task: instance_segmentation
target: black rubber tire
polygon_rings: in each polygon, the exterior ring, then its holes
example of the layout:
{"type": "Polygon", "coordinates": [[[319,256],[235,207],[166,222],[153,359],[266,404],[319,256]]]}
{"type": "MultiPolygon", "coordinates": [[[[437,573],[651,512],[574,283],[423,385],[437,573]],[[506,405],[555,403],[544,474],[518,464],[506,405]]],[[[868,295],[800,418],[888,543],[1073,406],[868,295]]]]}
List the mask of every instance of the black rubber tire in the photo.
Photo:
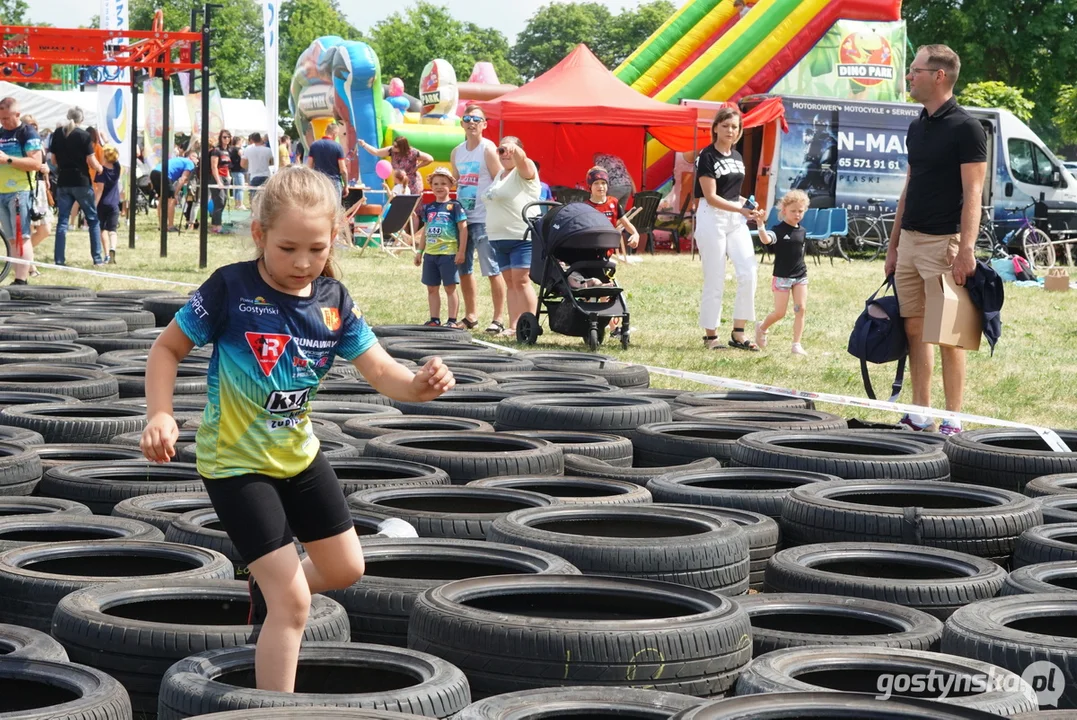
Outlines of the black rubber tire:
{"type": "Polygon", "coordinates": [[[1043,522],[1036,501],[1016,493],[991,487],[924,481],[837,480],[795,488],[784,501],[781,523],[786,545],[839,542],[893,542],[942,548],[1005,562],[1013,552],[1018,537],[1026,530],[1043,522]]]}
{"type": "Polygon", "coordinates": [[[545,477],[541,476],[509,476],[476,480],[467,484],[472,487],[501,488],[520,489],[552,496],[564,504],[615,505],[651,504],[652,498],[651,494],[647,489],[633,483],[622,481],[574,476],[545,477]]]}
{"type": "Polygon", "coordinates": [[[77,337],[78,343],[93,348],[101,354],[113,351],[138,349],[146,353],[152,346],[155,339],[146,337],[124,336],[119,337],[111,336],[82,335],[77,337]]]}
{"type": "MultiPolygon", "coordinates": [[[[146,366],[148,359],[149,351],[140,349],[125,349],[123,350],[116,350],[104,353],[99,356],[98,362],[104,365],[119,367],[146,366]]],[[[213,353],[206,348],[196,348],[180,361],[180,365],[189,365],[208,366],[213,353]]]]}
{"type": "MultiPolygon", "coordinates": [[[[176,720],[216,711],[289,705],[297,707],[345,706],[407,712],[418,712],[427,717],[448,718],[471,702],[468,680],[458,668],[435,656],[406,649],[367,644],[327,643],[304,643],[299,652],[299,666],[294,693],[253,690],[254,647],[248,646],[210,650],[182,659],[169,669],[162,680],[158,709],[158,720],[176,720]],[[217,681],[221,676],[244,682],[242,686],[217,681]],[[416,681],[403,687],[399,684],[405,677],[416,681]],[[341,666],[351,667],[352,672],[341,672],[341,666]]],[[[319,713],[307,711],[307,717],[318,717],[319,713]]]]}
{"type": "Polygon", "coordinates": [[[167,326],[178,312],[187,302],[190,298],[184,295],[165,293],[142,298],[140,303],[144,309],[154,314],[156,326],[162,328],[167,326]]]}
{"type": "Polygon", "coordinates": [[[89,508],[80,503],[68,500],[51,498],[18,496],[5,496],[0,498],[0,518],[19,516],[26,516],[31,517],[49,514],[63,514],[86,517],[92,514],[89,508]]]}
{"type": "Polygon", "coordinates": [[[682,407],[673,411],[673,421],[690,421],[733,422],[764,426],[771,430],[839,430],[847,428],[847,422],[840,416],[825,412],[803,408],[761,408],[704,405],[682,407]]]}
{"type": "Polygon", "coordinates": [[[90,347],[72,342],[53,341],[49,342],[39,341],[14,341],[6,340],[0,342],[0,364],[32,363],[40,361],[60,365],[71,363],[93,363],[97,361],[98,355],[97,351],[90,347]]]}
{"type": "Polygon", "coordinates": [[[930,449],[919,443],[859,434],[851,431],[812,432],[768,431],[742,436],[732,450],[733,462],[737,466],[792,469],[823,473],[846,479],[943,480],[949,478],[949,464],[942,449],[930,449]]]}
{"type": "Polygon", "coordinates": [[[379,325],[372,328],[375,335],[379,338],[420,338],[428,340],[471,343],[471,335],[467,330],[452,328],[445,326],[405,325],[379,325]]]}
{"type": "Polygon", "coordinates": [[[621,480],[645,486],[654,478],[677,471],[707,471],[721,467],[715,458],[706,458],[692,461],[680,466],[673,466],[650,468],[620,467],[598,458],[569,453],[565,457],[565,474],[621,480]]]}
{"type": "Polygon", "coordinates": [[[78,443],[105,444],[117,435],[144,430],[146,423],[145,413],[137,408],[113,404],[87,402],[76,404],[53,403],[13,406],[0,410],[0,423],[32,430],[40,434],[46,443],[74,442],[78,443]]]}
{"type": "Polygon", "coordinates": [[[100,445],[80,443],[74,443],[50,444],[52,443],[29,447],[40,456],[43,471],[62,465],[123,460],[143,460],[144,457],[140,449],[115,445],[100,445]]]}
{"type": "Polygon", "coordinates": [[[404,337],[391,337],[378,340],[392,358],[417,361],[424,357],[435,355],[466,353],[473,354],[496,355],[497,351],[466,341],[460,341],[404,337]]]}
{"type": "Polygon", "coordinates": [[[166,533],[173,520],[185,513],[195,510],[212,509],[212,503],[207,492],[181,492],[177,493],[156,493],[127,498],[113,506],[112,516],[132,519],[147,523],[166,533]]]}
{"type": "Polygon", "coordinates": [[[165,539],[163,532],[154,526],[136,520],[116,517],[49,513],[37,515],[5,517],[0,518],[0,553],[9,549],[43,543],[100,540],[137,540],[156,541],[165,539]]]}
{"type": "Polygon", "coordinates": [[[1007,574],[1000,566],[986,559],[942,549],[898,544],[870,543],[830,543],[803,546],[782,550],[771,558],[765,573],[765,592],[789,592],[838,595],[876,599],[918,609],[944,620],[958,608],[997,595],[1007,574]]]}
{"type": "MultiPolygon", "coordinates": [[[[132,398],[145,397],[146,393],[145,383],[146,365],[129,365],[127,366],[109,366],[106,371],[116,378],[121,398],[132,398]]],[[[177,368],[177,375],[173,389],[174,394],[179,395],[193,394],[198,395],[206,395],[208,388],[208,366],[188,364],[180,364],[177,368]]]]}
{"type": "Polygon", "coordinates": [[[588,353],[536,351],[517,353],[515,357],[523,358],[535,363],[535,370],[558,372],[584,373],[602,376],[612,385],[623,388],[648,388],[650,383],[649,371],[642,365],[629,364],[616,360],[610,356],[588,353]]]}
{"type": "Polygon", "coordinates": [[[677,402],[683,405],[692,407],[705,406],[752,410],[787,408],[813,409],[814,405],[811,400],[755,391],[732,390],[734,391],[703,391],[687,392],[678,397],[677,402]]]}
{"type": "Polygon", "coordinates": [[[1031,481],[1024,487],[1024,494],[1034,497],[1053,495],[1077,494],[1077,473],[1061,473],[1037,477],[1031,481]]]}
{"type": "Polygon", "coordinates": [[[345,607],[351,621],[351,641],[406,647],[409,615],[417,597],[426,590],[452,580],[493,575],[539,574],[576,575],[580,571],[563,558],[537,550],[482,541],[445,538],[374,538],[362,541],[366,571],[361,581],[343,590],[332,590],[325,593],[345,607]]]}
{"type": "Polygon", "coordinates": [[[343,424],[342,431],[348,436],[366,440],[395,432],[413,432],[417,431],[436,432],[453,431],[494,432],[493,425],[485,421],[469,418],[429,415],[397,415],[387,416],[365,415],[350,419],[343,424]]]}
{"type": "Polygon", "coordinates": [[[0,324],[0,340],[5,341],[54,343],[52,342],[74,343],[80,336],[74,329],[51,326],[41,326],[28,322],[11,322],[0,324]]]}
{"type": "Polygon", "coordinates": [[[1032,687],[1013,674],[988,663],[972,659],[897,647],[812,647],[783,648],[755,658],[737,680],[736,695],[773,694],[788,692],[819,692],[830,690],[880,695],[885,675],[892,681],[897,674],[924,675],[941,675],[955,681],[964,676],[994,677],[999,681],[998,686],[967,693],[949,694],[934,683],[919,696],[925,699],[1005,715],[1037,709],[1038,704],[1032,687]]]}
{"type": "Polygon", "coordinates": [[[766,653],[785,648],[809,646],[864,646],[931,651],[937,649],[943,630],[943,623],[938,618],[919,610],[877,600],[831,595],[787,593],[751,594],[737,600],[752,622],[753,657],[758,658],[766,653]]]}
{"type": "Polygon", "coordinates": [[[496,519],[515,510],[542,507],[558,504],[557,500],[549,496],[520,490],[446,486],[427,486],[365,490],[348,496],[348,503],[352,509],[374,516],[401,518],[414,526],[421,538],[486,539],[490,527],[496,519]]]}
{"type": "Polygon", "coordinates": [[[0,498],[12,496],[26,496],[31,494],[39,483],[42,476],[42,467],[41,460],[33,447],[24,447],[0,442],[0,498]]]}
{"type": "Polygon", "coordinates": [[[37,314],[35,321],[44,327],[57,327],[74,329],[80,337],[89,335],[109,337],[125,337],[128,332],[128,327],[125,321],[120,317],[101,314],[72,312],[63,314],[55,314],[44,310],[37,314]]]}
{"type": "Polygon", "coordinates": [[[555,430],[516,430],[511,434],[545,440],[559,446],[564,454],[575,454],[595,458],[618,467],[631,467],[633,454],[632,441],[625,437],[613,434],[583,431],[555,430]]]}
{"type": "Polygon", "coordinates": [[[781,543],[780,527],[774,519],[762,514],[750,511],[729,508],[694,506],[664,503],[653,503],[657,506],[662,506],[678,511],[686,508],[719,518],[732,521],[741,527],[748,537],[750,565],[749,580],[749,589],[758,592],[763,591],[765,570],[770,558],[778,551],[781,543]]]}
{"type": "MultiPolygon", "coordinates": [[[[0,425],[0,443],[26,448],[43,444],[45,441],[41,434],[35,431],[24,428],[4,425],[0,425]]],[[[0,410],[5,409],[0,406],[0,410]]]]}
{"type": "Polygon", "coordinates": [[[437,433],[411,432],[394,433],[369,439],[363,456],[392,458],[417,462],[439,467],[448,473],[454,484],[461,485],[476,479],[509,475],[562,475],[564,471],[563,456],[560,447],[546,441],[504,433],[460,432],[437,433]]]}
{"type": "Polygon", "coordinates": [[[671,421],[671,410],[664,401],[624,394],[601,393],[588,395],[520,396],[507,398],[497,408],[495,427],[499,430],[574,430],[610,433],[634,439],[636,429],[645,424],[671,421]]]}
{"type": "Polygon", "coordinates": [[[246,581],[250,574],[249,568],[225,530],[221,526],[216,512],[212,507],[192,510],[176,516],[165,531],[164,536],[167,542],[204,548],[220,553],[229,559],[233,565],[235,578],[246,581]]]}
{"type": "Polygon", "coordinates": [[[746,434],[767,430],[766,426],[755,426],[738,423],[723,423],[703,421],[685,422],[687,421],[654,423],[640,426],[633,435],[634,457],[633,466],[638,467],[659,467],[678,464],[701,458],[713,457],[725,464],[731,460],[731,454],[737,440],[746,434]]]}
{"type": "Polygon", "coordinates": [[[48,634],[40,631],[20,626],[5,624],[0,624],[0,657],[7,659],[24,659],[43,660],[57,662],[68,662],[69,658],[62,645],[48,634]]]}
{"type": "Polygon", "coordinates": [[[116,300],[120,302],[137,302],[141,307],[141,300],[148,297],[152,297],[161,295],[163,291],[159,288],[154,289],[127,289],[105,290],[97,291],[96,296],[98,300],[116,300]]]}
{"type": "Polygon", "coordinates": [[[536,369],[531,361],[512,355],[507,355],[496,353],[473,353],[465,351],[441,354],[429,354],[416,360],[420,366],[424,364],[435,357],[440,357],[444,364],[454,371],[458,369],[473,370],[478,370],[489,374],[495,372],[526,372],[536,369]]]}
{"type": "Polygon", "coordinates": [[[617,387],[606,384],[593,384],[578,382],[572,382],[558,383],[546,381],[542,382],[523,382],[499,383],[498,390],[514,395],[541,395],[615,393],[623,393],[624,391],[617,387]]]}
{"type": "Polygon", "coordinates": [[[96,299],[96,293],[90,288],[75,286],[33,284],[35,285],[11,285],[6,287],[12,301],[28,300],[49,302],[49,304],[71,298],[96,299]]]}
{"type": "Polygon", "coordinates": [[[38,392],[0,391],[0,409],[16,405],[48,403],[66,403],[71,404],[80,402],[75,398],[56,393],[38,392]]]}
{"type": "MultiPolygon", "coordinates": [[[[311,720],[312,715],[309,709],[289,707],[265,707],[192,716],[198,720],[311,720]]],[[[316,720],[422,720],[423,716],[398,712],[354,708],[320,707],[317,712],[316,720]]]]}
{"type": "Polygon", "coordinates": [[[514,383],[541,383],[548,382],[558,384],[570,383],[603,384],[610,385],[604,376],[585,373],[556,372],[545,370],[532,370],[525,372],[500,372],[490,373],[490,377],[497,381],[499,385],[514,383]]]}
{"type": "Polygon", "coordinates": [[[1077,595],[1070,593],[1051,593],[1009,596],[990,599],[957,611],[947,620],[940,648],[942,652],[988,662],[1023,676],[1033,663],[1045,661],[1054,665],[1054,689],[1061,687],[1061,695],[1057,699],[1057,708],[1077,709],[1077,646],[1074,641],[1073,627],[1077,616],[1077,595]]]}
{"type": "Polygon", "coordinates": [[[440,468],[422,463],[379,457],[359,457],[330,460],[345,495],[368,489],[396,487],[442,486],[451,484],[448,473],[440,468]]]}
{"type": "Polygon", "coordinates": [[[23,658],[0,658],[0,686],[5,687],[7,696],[4,703],[5,715],[14,720],[132,720],[133,714],[127,693],[119,682],[98,670],[73,663],[23,658]]]}
{"type": "Polygon", "coordinates": [[[1010,572],[1000,593],[1001,596],[1037,593],[1077,592],[1077,560],[1069,560],[1025,565],[1010,572]]]}
{"type": "Polygon", "coordinates": [[[974,709],[909,698],[892,699],[884,702],[862,694],[829,692],[790,692],[767,695],[749,695],[729,698],[678,713],[669,720],[805,720],[809,718],[832,720],[836,718],[853,718],[860,720],[997,720],[998,715],[974,709]]]}
{"type": "MultiPolygon", "coordinates": [[[[135,448],[139,448],[142,435],[141,431],[119,434],[111,438],[109,444],[135,448]]],[[[174,447],[178,452],[187,447],[196,444],[197,428],[187,428],[181,426],[178,431],[179,433],[174,447]]]]}
{"type": "Polygon", "coordinates": [[[633,688],[611,688],[599,686],[574,686],[564,688],[527,690],[490,697],[470,705],[455,716],[453,720],[539,720],[545,718],[572,717],[612,716],[626,720],[667,720],[676,712],[701,705],[704,700],[680,694],[633,688]]]}
{"type": "Polygon", "coordinates": [[[785,499],[794,488],[837,480],[835,476],[803,471],[736,467],[732,468],[717,468],[705,471],[676,471],[655,478],[646,484],[656,502],[734,508],[758,512],[773,518],[780,518],[785,499]]]}
{"type": "MultiPolygon", "coordinates": [[[[249,613],[249,591],[246,583],[222,580],[144,580],[93,586],[73,593],[60,600],[52,619],[52,634],[66,649],[72,661],[95,667],[120,681],[128,691],[135,713],[156,714],[161,678],[174,663],[190,655],[222,647],[232,647],[255,643],[260,627],[246,623],[249,613]]],[[[303,642],[347,641],[350,635],[347,614],[338,603],[322,595],[311,595],[310,611],[304,628],[303,642]]]]}
{"type": "Polygon", "coordinates": [[[310,417],[335,422],[343,432],[345,422],[354,418],[385,417],[398,417],[402,415],[401,411],[394,407],[370,403],[339,403],[328,400],[315,400],[310,402],[310,417]]]}
{"type": "Polygon", "coordinates": [[[393,401],[392,405],[407,415],[437,415],[475,419],[490,423],[495,421],[500,403],[513,395],[499,389],[483,390],[465,390],[453,389],[430,401],[420,402],[393,401]]]}
{"type": "Polygon", "coordinates": [[[135,306],[119,307],[121,306],[87,308],[63,304],[47,309],[42,315],[43,319],[55,316],[74,317],[78,318],[89,317],[99,319],[116,318],[122,320],[125,324],[128,332],[155,327],[155,317],[152,313],[142,310],[135,306]]]}
{"type": "Polygon", "coordinates": [[[234,573],[232,563],[219,553],[201,548],[158,541],[105,540],[39,544],[9,550],[0,554],[0,620],[48,632],[56,603],[73,591],[98,584],[109,584],[151,576],[157,579],[230,579],[234,573]]]}
{"type": "Polygon", "coordinates": [[[751,657],[750,625],[746,613],[733,601],[706,591],[663,583],[623,578],[533,575],[477,578],[455,581],[426,591],[416,600],[409,627],[408,646],[437,654],[467,672],[475,698],[534,688],[598,683],[608,687],[643,687],[701,697],[724,695],[751,657]]]}
{"type": "MultiPolygon", "coordinates": [[[[946,444],[945,450],[951,461],[952,479],[956,482],[965,482],[1004,488],[1021,493],[1029,481],[1045,475],[1077,472],[1077,452],[1054,452],[1034,430],[1006,428],[993,428],[968,431],[952,436],[946,444]]],[[[1057,432],[1070,448],[1077,448],[1077,431],[1058,430],[1057,432]]]]}
{"type": "Polygon", "coordinates": [[[93,462],[68,464],[50,468],[42,478],[37,494],[49,497],[58,497],[85,503],[95,514],[109,515],[115,505],[123,499],[161,492],[199,492],[204,489],[203,482],[194,465],[174,462],[164,465],[160,465],[146,461],[128,460],[105,464],[93,462]]]}
{"type": "Polygon", "coordinates": [[[1066,494],[1038,497],[1034,501],[1041,511],[1043,524],[1069,523],[1077,522],[1077,494],[1066,494]]]}
{"type": "Polygon", "coordinates": [[[119,387],[116,379],[102,370],[94,370],[50,365],[28,364],[13,364],[0,366],[0,391],[16,391],[45,392],[61,394],[86,402],[115,400],[119,398],[119,387]]]}
{"type": "Polygon", "coordinates": [[[628,395],[646,397],[662,400],[670,406],[672,413],[685,407],[676,401],[676,398],[680,396],[685,391],[671,389],[647,387],[649,388],[629,388],[623,391],[628,395]]]}
{"type": "Polygon", "coordinates": [[[1013,553],[1012,567],[1016,569],[1027,565],[1068,560],[1077,560],[1077,523],[1056,523],[1048,525],[1040,525],[1024,531],[1018,539],[1013,553]]]}
{"type": "Polygon", "coordinates": [[[601,575],[656,580],[732,595],[747,594],[749,581],[749,542],[746,533],[735,523],[687,508],[650,505],[603,506],[585,505],[563,505],[558,507],[536,508],[512,512],[494,521],[487,533],[487,540],[537,549],[563,557],[587,575],[601,575]]]}

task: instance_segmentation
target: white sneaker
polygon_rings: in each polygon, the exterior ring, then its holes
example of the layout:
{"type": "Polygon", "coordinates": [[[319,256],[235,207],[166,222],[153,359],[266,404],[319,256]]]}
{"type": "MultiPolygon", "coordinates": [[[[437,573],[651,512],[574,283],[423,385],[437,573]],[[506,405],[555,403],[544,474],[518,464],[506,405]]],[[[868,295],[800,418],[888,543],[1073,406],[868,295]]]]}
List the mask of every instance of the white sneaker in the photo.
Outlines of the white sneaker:
{"type": "Polygon", "coordinates": [[[379,524],[377,530],[376,536],[395,538],[414,538],[418,537],[417,532],[411,524],[399,518],[388,518],[379,524]]]}
{"type": "Polygon", "coordinates": [[[795,355],[807,356],[808,354],[802,346],[801,343],[793,343],[791,349],[791,353],[795,355]]]}

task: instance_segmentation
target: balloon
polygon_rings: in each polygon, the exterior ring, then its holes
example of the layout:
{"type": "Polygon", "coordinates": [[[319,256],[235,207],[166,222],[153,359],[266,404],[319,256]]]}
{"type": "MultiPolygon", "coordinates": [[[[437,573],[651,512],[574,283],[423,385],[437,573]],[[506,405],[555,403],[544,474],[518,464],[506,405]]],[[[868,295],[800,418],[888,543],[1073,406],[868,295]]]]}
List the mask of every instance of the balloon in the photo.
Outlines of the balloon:
{"type": "Polygon", "coordinates": [[[390,80],[388,87],[388,93],[389,97],[394,97],[403,96],[405,88],[403,81],[399,77],[395,77],[390,80]]]}
{"type": "Polygon", "coordinates": [[[392,165],[388,160],[382,159],[375,165],[375,172],[380,179],[385,180],[389,178],[392,174],[392,165]]]}

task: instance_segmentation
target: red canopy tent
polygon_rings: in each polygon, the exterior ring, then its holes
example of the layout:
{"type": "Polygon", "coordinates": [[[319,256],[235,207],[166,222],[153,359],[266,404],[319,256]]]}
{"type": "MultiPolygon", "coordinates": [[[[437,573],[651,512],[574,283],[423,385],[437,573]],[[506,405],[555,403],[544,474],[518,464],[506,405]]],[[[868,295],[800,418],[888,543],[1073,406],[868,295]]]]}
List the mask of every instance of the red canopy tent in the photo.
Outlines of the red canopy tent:
{"type": "Polygon", "coordinates": [[[593,154],[601,152],[621,156],[639,188],[642,178],[646,132],[677,150],[686,134],[690,138],[697,119],[697,110],[656,101],[634,90],[613,75],[584,44],[580,44],[557,65],[531,82],[492,101],[481,103],[489,121],[487,136],[496,141],[499,137],[510,135],[521,138],[529,157],[540,162],[542,179],[549,184],[573,186],[584,181],[587,171],[593,164],[593,154]]]}

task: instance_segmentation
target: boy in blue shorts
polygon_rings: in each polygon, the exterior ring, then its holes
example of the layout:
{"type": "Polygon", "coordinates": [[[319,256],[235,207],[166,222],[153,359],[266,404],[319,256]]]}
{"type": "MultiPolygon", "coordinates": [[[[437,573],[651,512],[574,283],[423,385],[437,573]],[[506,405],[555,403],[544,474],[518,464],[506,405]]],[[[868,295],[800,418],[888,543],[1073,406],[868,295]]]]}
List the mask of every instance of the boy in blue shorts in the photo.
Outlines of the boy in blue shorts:
{"type": "Polygon", "coordinates": [[[459,282],[459,266],[465,262],[467,249],[467,237],[466,214],[459,202],[450,198],[450,192],[455,180],[447,168],[437,168],[429,175],[429,181],[435,196],[435,201],[424,206],[422,210],[423,227],[419,241],[419,252],[415,258],[415,265],[422,265],[422,283],[427,287],[430,318],[426,325],[439,326],[441,304],[440,287],[444,285],[448,308],[447,327],[464,328],[464,324],[457,321],[459,301],[455,288],[459,282]]]}

